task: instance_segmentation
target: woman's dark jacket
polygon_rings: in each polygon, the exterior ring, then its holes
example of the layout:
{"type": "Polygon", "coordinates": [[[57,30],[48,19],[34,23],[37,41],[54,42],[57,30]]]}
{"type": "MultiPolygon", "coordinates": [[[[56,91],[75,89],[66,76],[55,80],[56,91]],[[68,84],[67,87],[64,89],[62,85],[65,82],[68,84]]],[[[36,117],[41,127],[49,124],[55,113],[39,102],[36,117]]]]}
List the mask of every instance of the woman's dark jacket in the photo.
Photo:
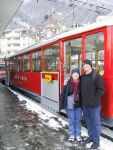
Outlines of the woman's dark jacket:
{"type": "MultiPolygon", "coordinates": [[[[65,109],[67,106],[67,98],[68,96],[73,95],[74,91],[74,87],[72,81],[70,80],[72,79],[68,80],[66,86],[65,84],[61,93],[59,104],[59,109],[62,110],[60,109],[65,109]]],[[[77,101],[75,101],[75,107],[74,105],[75,108],[80,107],[80,99],[77,101]]],[[[78,93],[80,93],[80,82],[78,85],[78,93]]]]}
{"type": "Polygon", "coordinates": [[[80,93],[81,97],[81,103],[82,107],[95,107],[100,106],[101,102],[100,100],[102,95],[104,94],[104,86],[103,81],[101,76],[93,71],[91,73],[86,75],[87,74],[82,75],[81,78],[80,87],[81,95],[80,93]]]}

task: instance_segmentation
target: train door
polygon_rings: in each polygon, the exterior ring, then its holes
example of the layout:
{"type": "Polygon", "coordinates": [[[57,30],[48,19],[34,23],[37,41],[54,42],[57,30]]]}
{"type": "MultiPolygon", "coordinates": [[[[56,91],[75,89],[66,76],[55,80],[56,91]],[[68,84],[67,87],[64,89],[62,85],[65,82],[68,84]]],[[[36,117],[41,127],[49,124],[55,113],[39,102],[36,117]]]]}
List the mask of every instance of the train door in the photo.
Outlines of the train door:
{"type": "Polygon", "coordinates": [[[81,62],[82,46],[82,38],[77,38],[72,40],[66,41],[64,47],[65,45],[64,52],[64,79],[69,79],[71,70],[76,67],[78,67],[80,70],[81,73],[81,62]]]}
{"type": "MultiPolygon", "coordinates": [[[[85,49],[86,55],[85,53],[86,59],[88,59],[92,62],[93,68],[96,72],[97,72],[103,77],[105,89],[105,93],[103,97],[102,96],[101,107],[101,120],[102,124],[109,125],[111,126],[113,122],[113,120],[111,119],[113,116],[112,111],[113,111],[112,94],[112,85],[113,81],[112,78],[110,80],[110,76],[112,77],[112,75],[108,75],[107,76],[107,71],[103,69],[107,69],[105,67],[106,63],[105,63],[106,61],[104,57],[106,56],[106,53],[108,53],[109,55],[110,49],[106,49],[105,55],[104,52],[105,48],[104,44],[105,44],[104,38],[104,34],[103,32],[99,32],[97,33],[91,34],[86,36],[85,39],[85,49]]],[[[109,57],[107,61],[110,62],[110,61],[109,57]]],[[[109,67],[108,65],[107,68],[109,67]]],[[[111,58],[111,55],[110,56],[111,58]]]]}
{"type": "Polygon", "coordinates": [[[59,99],[59,70],[60,62],[59,58],[60,52],[60,48],[59,43],[55,43],[57,44],[54,44],[45,48],[44,51],[44,67],[42,72],[40,73],[42,74],[41,77],[41,96],[44,98],[41,100],[41,104],[42,102],[44,106],[45,105],[49,107],[50,107],[56,111],[58,111],[59,107],[58,109],[59,103],[58,105],[59,99]],[[46,100],[44,99],[45,97],[46,99],[46,100]]]}

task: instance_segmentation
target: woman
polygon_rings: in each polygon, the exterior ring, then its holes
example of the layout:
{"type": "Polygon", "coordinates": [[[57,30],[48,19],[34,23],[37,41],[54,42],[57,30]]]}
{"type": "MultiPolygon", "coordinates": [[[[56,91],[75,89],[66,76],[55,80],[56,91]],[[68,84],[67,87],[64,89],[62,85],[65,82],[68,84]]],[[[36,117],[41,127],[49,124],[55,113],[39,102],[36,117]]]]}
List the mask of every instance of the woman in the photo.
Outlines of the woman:
{"type": "Polygon", "coordinates": [[[79,70],[78,68],[74,68],[71,72],[71,74],[70,78],[64,86],[61,94],[60,101],[60,110],[63,109],[65,109],[68,117],[69,131],[69,141],[73,141],[75,140],[79,142],[82,140],[81,135],[81,116],[82,112],[81,111],[81,107],[79,93],[79,84],[80,80],[79,79],[80,75],[79,74],[79,70]]]}

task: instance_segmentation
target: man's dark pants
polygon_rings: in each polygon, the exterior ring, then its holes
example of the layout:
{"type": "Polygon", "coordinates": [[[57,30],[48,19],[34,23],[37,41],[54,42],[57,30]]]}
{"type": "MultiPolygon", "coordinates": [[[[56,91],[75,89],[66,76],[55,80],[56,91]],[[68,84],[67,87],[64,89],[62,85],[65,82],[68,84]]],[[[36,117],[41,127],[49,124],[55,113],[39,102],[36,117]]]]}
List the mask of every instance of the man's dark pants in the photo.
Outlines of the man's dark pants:
{"type": "Polygon", "coordinates": [[[87,125],[88,133],[89,138],[92,139],[93,142],[100,142],[101,127],[100,116],[100,111],[101,107],[99,106],[97,107],[90,107],[86,108],[88,107],[83,107],[83,111],[85,119],[87,125]]]}

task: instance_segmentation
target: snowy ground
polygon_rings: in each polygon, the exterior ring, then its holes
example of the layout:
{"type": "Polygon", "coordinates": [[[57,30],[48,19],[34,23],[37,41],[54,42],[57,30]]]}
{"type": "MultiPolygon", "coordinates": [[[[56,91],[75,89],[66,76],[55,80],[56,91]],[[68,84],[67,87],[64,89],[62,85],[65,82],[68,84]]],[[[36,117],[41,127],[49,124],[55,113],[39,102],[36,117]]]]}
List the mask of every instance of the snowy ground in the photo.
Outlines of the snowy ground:
{"type": "MultiPolygon", "coordinates": [[[[65,121],[61,118],[60,118],[57,116],[56,116],[44,109],[36,103],[36,102],[29,99],[15,92],[10,89],[9,89],[14,95],[15,93],[19,100],[19,101],[23,103],[24,101],[24,104],[28,110],[29,110],[36,113],[40,119],[41,121],[41,123],[54,130],[56,130],[56,132],[61,130],[61,129],[65,130],[65,131],[61,133],[61,136],[60,141],[61,139],[64,143],[65,141],[65,146],[67,145],[69,148],[69,145],[73,145],[70,143],[66,141],[68,140],[64,141],[64,140],[67,134],[67,129],[66,131],[65,127],[67,123],[67,121],[65,121]]],[[[110,141],[102,137],[101,138],[101,144],[100,149],[103,150],[113,150],[113,142],[110,141]]],[[[87,132],[85,128],[82,128],[82,135],[87,135],[87,132]]],[[[62,150],[60,143],[59,145],[58,143],[55,150],[62,150]]],[[[91,145],[87,145],[88,147],[91,145]]],[[[106,132],[108,132],[107,130],[106,132]]]]}

